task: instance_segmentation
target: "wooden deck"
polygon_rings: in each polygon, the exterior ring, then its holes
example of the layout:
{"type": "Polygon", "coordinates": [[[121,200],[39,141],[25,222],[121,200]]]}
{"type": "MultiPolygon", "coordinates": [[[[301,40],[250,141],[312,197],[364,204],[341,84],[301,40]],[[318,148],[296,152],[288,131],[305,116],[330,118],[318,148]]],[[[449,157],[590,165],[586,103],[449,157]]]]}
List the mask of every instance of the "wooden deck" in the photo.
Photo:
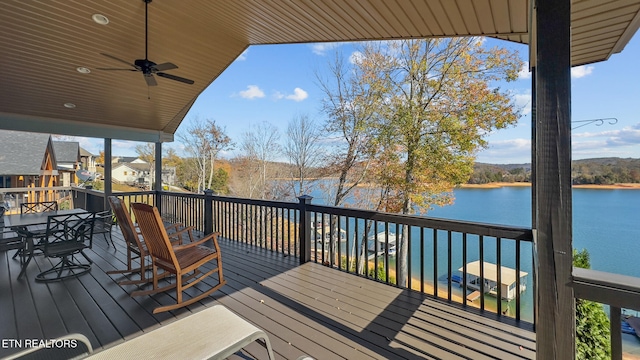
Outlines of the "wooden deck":
{"type": "MultiPolygon", "coordinates": [[[[26,279],[18,281],[19,261],[11,259],[13,252],[0,254],[0,358],[20,350],[6,341],[17,339],[49,339],[76,332],[88,337],[96,351],[116,344],[216,304],[222,304],[268,333],[278,359],[296,359],[304,354],[320,359],[535,359],[535,334],[423,296],[348,274],[314,263],[298,266],[296,257],[288,257],[254,247],[221,239],[224,274],[228,284],[204,301],[174,312],[152,315],[152,309],[160,304],[171,304],[174,293],[132,298],[128,295],[136,287],[116,285],[119,275],[106,275],[106,271],[124,267],[126,256],[120,233],[113,230],[117,249],[108,248],[101,235],[96,237],[90,256],[94,261],[91,273],[62,282],[42,284],[34,281],[35,274],[51,265],[41,255],[28,267],[26,279]]],[[[266,359],[266,350],[257,342],[231,357],[235,359],[266,359]]]]}

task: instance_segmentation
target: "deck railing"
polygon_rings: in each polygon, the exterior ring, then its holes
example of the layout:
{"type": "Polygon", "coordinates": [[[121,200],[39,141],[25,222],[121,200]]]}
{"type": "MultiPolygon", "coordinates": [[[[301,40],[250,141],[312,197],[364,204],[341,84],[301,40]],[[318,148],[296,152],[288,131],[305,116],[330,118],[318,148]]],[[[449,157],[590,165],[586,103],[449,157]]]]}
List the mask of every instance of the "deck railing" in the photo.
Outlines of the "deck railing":
{"type": "Polygon", "coordinates": [[[533,260],[532,231],[526,228],[467,222],[311,204],[311,197],[301,197],[298,202],[269,201],[199,194],[168,192],[113,193],[127,203],[142,202],[158,206],[165,220],[196,227],[200,231],[218,231],[224,238],[299,257],[301,262],[312,261],[391,285],[406,287],[439,298],[525,323],[533,324],[534,316],[533,260]],[[401,251],[401,237],[406,237],[407,281],[401,285],[397,283],[397,275],[400,271],[400,263],[395,261],[397,253],[401,251]],[[511,284],[502,278],[508,273],[528,275],[523,277],[516,276],[511,284]],[[472,279],[493,279],[489,281],[475,281],[477,292],[468,289],[472,279]],[[480,273],[473,275],[468,265],[475,261],[480,273]]]}
{"type": "Polygon", "coordinates": [[[23,187],[21,188],[0,188],[0,205],[4,205],[8,207],[7,214],[20,213],[21,204],[26,203],[42,202],[57,201],[60,209],[73,208],[74,204],[72,191],[72,187],[23,187]]]}
{"type": "MultiPolygon", "coordinates": [[[[310,260],[396,286],[401,264],[396,257],[402,250],[402,243],[406,244],[406,282],[400,285],[430,295],[513,318],[532,323],[534,318],[533,260],[532,229],[433,218],[308,204],[304,208],[308,222],[308,229],[311,247],[310,260]],[[469,296],[466,284],[475,278],[468,265],[478,260],[479,279],[494,279],[490,281],[476,281],[477,291],[473,300],[469,296]],[[512,284],[504,276],[510,271],[515,274],[528,274],[523,278],[516,276],[512,284]],[[505,282],[507,286],[497,286],[505,282]]],[[[307,224],[300,223],[301,229],[307,224]]]]}
{"type": "Polygon", "coordinates": [[[593,301],[609,305],[610,315],[611,347],[611,359],[618,360],[622,359],[621,313],[621,309],[628,309],[640,311],[640,278],[631,277],[622,275],[609,273],[588,269],[574,268],[572,283],[575,298],[593,301]]]}

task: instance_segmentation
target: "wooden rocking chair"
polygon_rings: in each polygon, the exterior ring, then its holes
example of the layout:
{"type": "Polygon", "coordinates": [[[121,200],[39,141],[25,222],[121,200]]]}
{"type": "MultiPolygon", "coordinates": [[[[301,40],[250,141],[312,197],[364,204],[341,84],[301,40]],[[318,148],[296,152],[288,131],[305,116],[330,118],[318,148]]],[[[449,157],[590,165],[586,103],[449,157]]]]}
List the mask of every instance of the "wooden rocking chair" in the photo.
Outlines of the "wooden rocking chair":
{"type": "Polygon", "coordinates": [[[223,277],[220,247],[217,240],[218,233],[212,233],[198,241],[182,245],[172,246],[157,208],[141,203],[133,203],[131,205],[141,231],[146,243],[152,259],[153,275],[153,289],[145,291],[136,291],[130,295],[135,296],[148,295],[176,288],[176,304],[155,308],[153,314],[165,311],[174,310],[194,303],[208,296],[226,283],[223,277]],[[216,272],[218,273],[218,284],[199,295],[183,302],[183,292],[216,272]],[[158,281],[163,275],[158,273],[158,267],[166,273],[175,274],[175,283],[159,288],[158,281]],[[201,272],[200,268],[214,260],[217,266],[206,272],[201,272]],[[213,242],[214,249],[201,245],[210,240],[213,242]]]}
{"type": "MultiPolygon", "coordinates": [[[[112,210],[115,215],[118,225],[127,244],[127,269],[108,271],[107,274],[116,274],[139,273],[139,279],[135,280],[124,280],[117,283],[120,285],[128,285],[143,284],[150,281],[146,275],[146,271],[150,269],[150,265],[146,265],[146,259],[149,254],[147,247],[139,231],[134,224],[126,207],[122,200],[114,196],[109,196],[108,199],[112,210]],[[138,259],[139,267],[134,268],[134,261],[138,259]]],[[[192,241],[192,227],[184,227],[179,223],[166,227],[167,231],[171,231],[172,245],[181,245],[182,241],[181,235],[186,234],[192,241]]]]}

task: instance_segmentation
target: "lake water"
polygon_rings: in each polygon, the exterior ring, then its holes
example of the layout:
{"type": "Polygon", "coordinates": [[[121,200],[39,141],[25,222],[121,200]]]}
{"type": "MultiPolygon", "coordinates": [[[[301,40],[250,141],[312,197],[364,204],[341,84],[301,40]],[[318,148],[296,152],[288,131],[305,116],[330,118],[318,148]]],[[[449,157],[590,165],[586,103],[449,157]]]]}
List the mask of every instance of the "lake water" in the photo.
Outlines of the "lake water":
{"type": "MultiPolygon", "coordinates": [[[[577,249],[587,249],[590,253],[592,269],[632,276],[640,277],[640,268],[638,260],[640,256],[640,190],[573,189],[573,247],[577,249]]],[[[435,208],[427,216],[452,219],[531,227],[531,187],[505,187],[494,189],[455,189],[455,205],[435,208]]]]}

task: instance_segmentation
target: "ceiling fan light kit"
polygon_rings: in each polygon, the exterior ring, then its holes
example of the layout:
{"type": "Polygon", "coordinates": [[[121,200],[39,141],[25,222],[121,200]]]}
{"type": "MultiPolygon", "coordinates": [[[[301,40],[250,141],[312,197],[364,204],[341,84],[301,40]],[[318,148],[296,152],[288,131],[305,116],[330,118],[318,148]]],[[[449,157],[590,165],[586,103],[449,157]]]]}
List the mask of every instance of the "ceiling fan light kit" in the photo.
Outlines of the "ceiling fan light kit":
{"type": "Polygon", "coordinates": [[[130,66],[129,68],[96,68],[99,70],[135,71],[142,73],[145,81],[148,86],[157,86],[157,82],[154,76],[155,75],[168,79],[188,84],[194,84],[193,80],[167,73],[163,72],[168,70],[177,69],[178,66],[169,62],[158,64],[148,59],[148,5],[153,0],[142,0],[145,4],[145,59],[134,59],[133,65],[129,62],[108,54],[106,53],[101,53],[101,55],[105,56],[117,61],[121,62],[130,66]]]}

